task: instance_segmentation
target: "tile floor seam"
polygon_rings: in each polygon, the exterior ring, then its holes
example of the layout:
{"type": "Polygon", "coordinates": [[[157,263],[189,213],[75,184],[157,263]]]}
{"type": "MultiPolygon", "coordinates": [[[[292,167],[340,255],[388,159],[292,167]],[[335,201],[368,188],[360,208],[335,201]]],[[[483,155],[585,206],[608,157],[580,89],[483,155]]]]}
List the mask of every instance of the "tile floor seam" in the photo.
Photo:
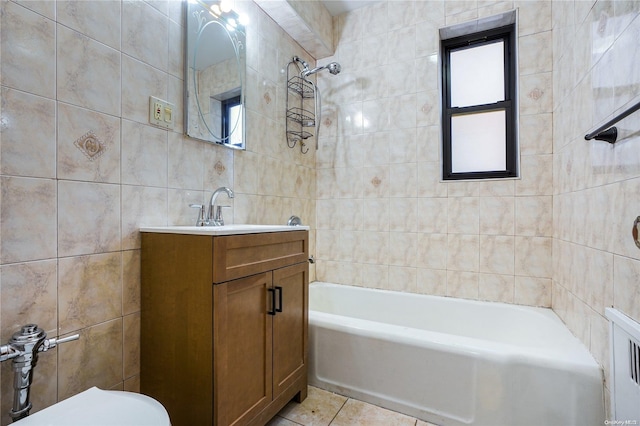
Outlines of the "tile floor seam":
{"type": "Polygon", "coordinates": [[[331,420],[327,426],[330,426],[339,414],[342,409],[344,408],[347,403],[351,398],[347,398],[342,405],[338,410],[331,420]]]}
{"type": "Polygon", "coordinates": [[[297,425],[304,426],[306,426],[302,423],[300,423],[296,421],[288,419],[288,418],[279,415],[275,416],[286,420],[297,425]]]}

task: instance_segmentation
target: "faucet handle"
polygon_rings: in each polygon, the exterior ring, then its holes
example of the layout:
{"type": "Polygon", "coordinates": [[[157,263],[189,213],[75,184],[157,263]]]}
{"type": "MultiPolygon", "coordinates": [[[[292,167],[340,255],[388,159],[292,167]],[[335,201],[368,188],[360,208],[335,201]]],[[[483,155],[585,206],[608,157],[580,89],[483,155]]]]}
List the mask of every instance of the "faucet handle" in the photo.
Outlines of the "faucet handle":
{"type": "Polygon", "coordinates": [[[196,222],[196,226],[204,226],[208,223],[207,222],[205,218],[205,206],[201,204],[189,204],[189,207],[194,208],[198,208],[200,209],[199,214],[199,216],[196,222]]]}
{"type": "Polygon", "coordinates": [[[75,334],[70,336],[62,338],[52,338],[45,340],[38,350],[42,352],[55,348],[59,344],[65,343],[71,341],[78,340],[80,336],[79,334],[75,334]]]}
{"type": "Polygon", "coordinates": [[[18,350],[12,346],[8,344],[3,344],[5,345],[0,346],[0,362],[15,358],[22,355],[22,352],[18,350]]]}
{"type": "Polygon", "coordinates": [[[214,219],[213,219],[216,226],[224,226],[224,221],[222,213],[222,208],[229,208],[232,206],[228,205],[217,205],[215,211],[214,219]]]}

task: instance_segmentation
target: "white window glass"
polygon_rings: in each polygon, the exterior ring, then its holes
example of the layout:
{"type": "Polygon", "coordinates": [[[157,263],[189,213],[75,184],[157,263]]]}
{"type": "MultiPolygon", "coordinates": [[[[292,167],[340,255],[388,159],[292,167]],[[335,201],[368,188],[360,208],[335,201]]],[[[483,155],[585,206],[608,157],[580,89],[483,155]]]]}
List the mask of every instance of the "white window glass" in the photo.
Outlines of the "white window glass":
{"type": "Polygon", "coordinates": [[[242,112],[242,104],[232,106],[229,111],[230,127],[231,136],[229,142],[231,145],[241,146],[243,133],[241,116],[242,112]]]}
{"type": "Polygon", "coordinates": [[[499,42],[482,45],[477,47],[467,48],[451,52],[450,56],[451,94],[451,107],[461,107],[494,103],[505,100],[504,83],[504,43],[501,39],[499,42]]]}
{"type": "Polygon", "coordinates": [[[451,123],[451,156],[453,173],[500,171],[506,170],[506,114],[505,110],[494,111],[453,116],[451,123]]]}

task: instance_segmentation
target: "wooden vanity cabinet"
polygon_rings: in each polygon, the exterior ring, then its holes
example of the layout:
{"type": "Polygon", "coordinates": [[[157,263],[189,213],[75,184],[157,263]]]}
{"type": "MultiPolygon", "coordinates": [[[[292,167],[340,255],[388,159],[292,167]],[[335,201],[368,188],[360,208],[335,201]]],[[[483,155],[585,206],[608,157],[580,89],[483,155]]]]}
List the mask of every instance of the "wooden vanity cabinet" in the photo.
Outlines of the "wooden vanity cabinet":
{"type": "Polygon", "coordinates": [[[141,392],[157,399],[167,408],[173,426],[188,425],[264,425],[294,397],[300,402],[307,396],[308,231],[287,231],[274,233],[219,236],[149,233],[142,234],[141,305],[141,392]]]}

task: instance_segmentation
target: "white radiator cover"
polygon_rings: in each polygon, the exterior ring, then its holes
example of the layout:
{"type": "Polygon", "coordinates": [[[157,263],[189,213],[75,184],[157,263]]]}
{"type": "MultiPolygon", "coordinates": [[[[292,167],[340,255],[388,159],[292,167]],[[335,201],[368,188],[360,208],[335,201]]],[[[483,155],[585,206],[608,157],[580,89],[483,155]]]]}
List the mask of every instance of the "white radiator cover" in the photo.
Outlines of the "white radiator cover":
{"type": "Polygon", "coordinates": [[[638,421],[632,424],[640,424],[640,324],[614,308],[606,308],[606,316],[610,321],[611,381],[610,387],[611,397],[611,413],[613,420],[622,421],[638,421]]]}

